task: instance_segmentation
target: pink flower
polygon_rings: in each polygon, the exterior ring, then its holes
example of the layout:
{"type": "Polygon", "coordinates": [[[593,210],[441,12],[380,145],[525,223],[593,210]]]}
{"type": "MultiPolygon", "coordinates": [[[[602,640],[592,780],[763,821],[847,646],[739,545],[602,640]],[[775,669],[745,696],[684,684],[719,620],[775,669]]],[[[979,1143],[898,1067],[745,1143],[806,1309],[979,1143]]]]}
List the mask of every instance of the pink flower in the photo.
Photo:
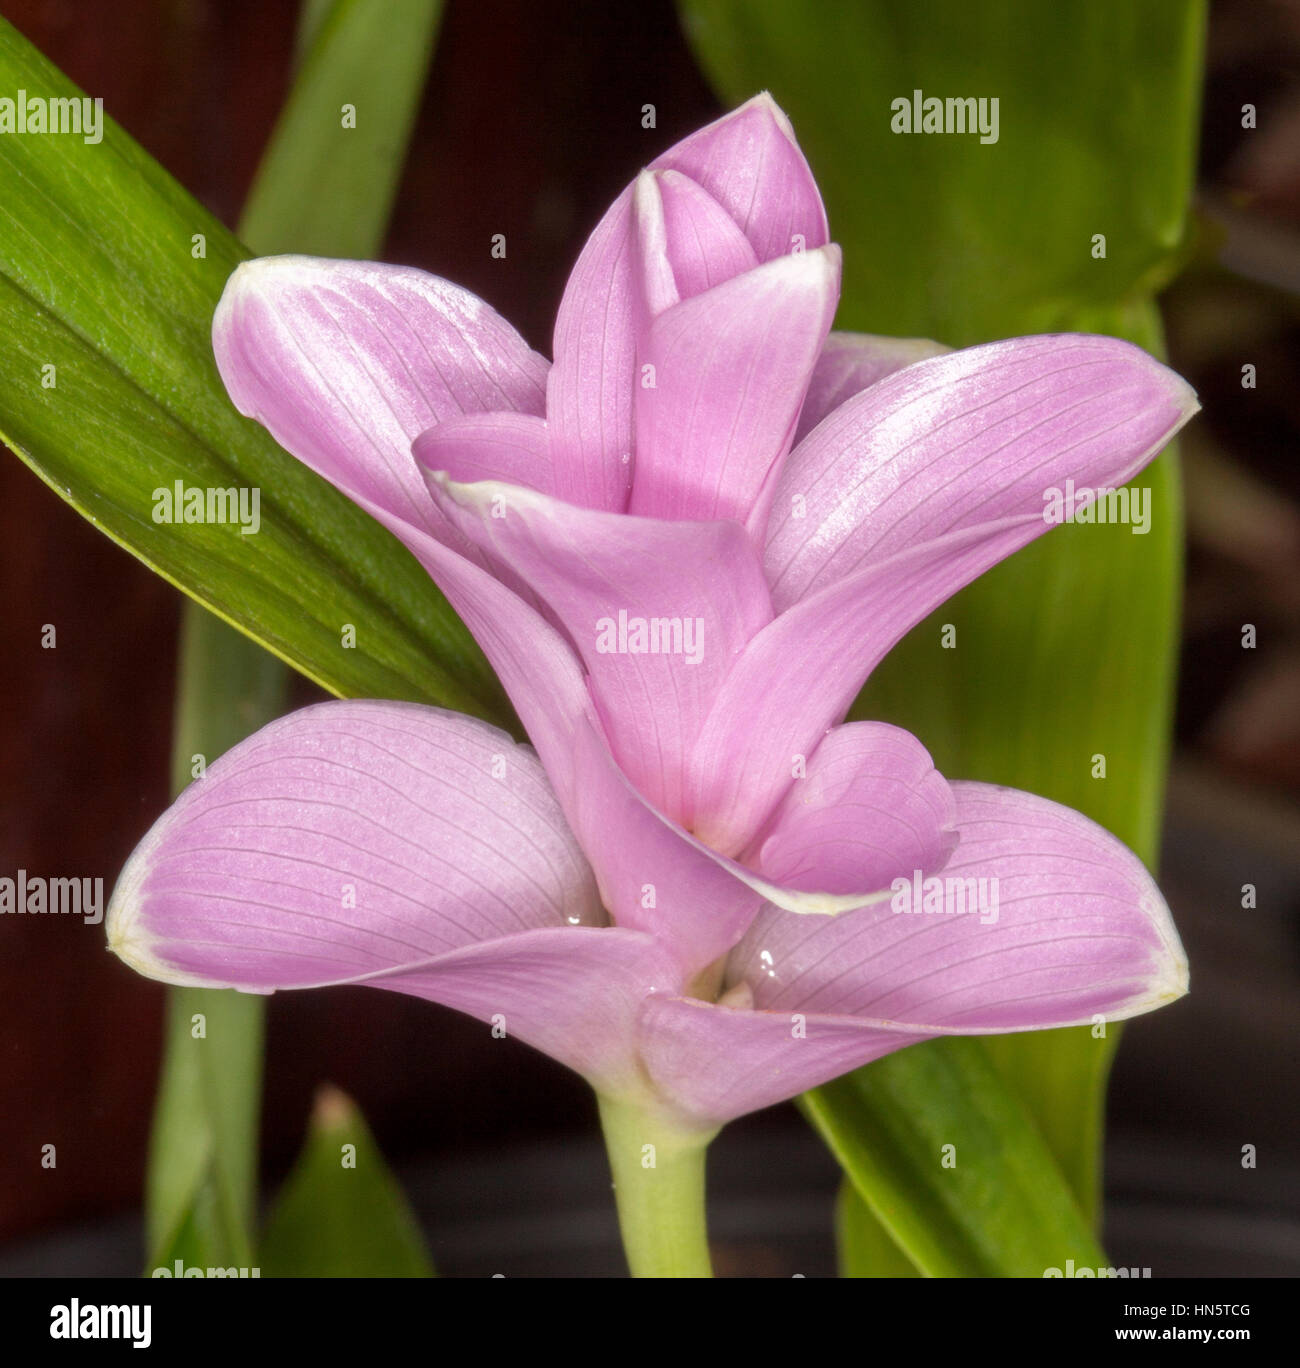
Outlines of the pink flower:
{"type": "Polygon", "coordinates": [[[656,1107],[683,1129],[708,1130],[908,1044],[941,1034],[1019,1031],[1134,1016],[1186,991],[1185,959],[1163,899],[1139,860],[1082,815],[1024,792],[942,778],[915,737],[884,723],[842,721],[866,676],[906,631],[962,586],[1045,530],[1044,491],[1054,486],[1117,487],[1139,472],[1197,407],[1188,385],[1137,348],[1107,337],[1033,336],[949,353],[934,344],[830,333],[841,265],[815,184],[782,112],[763,95],[667,151],[614,202],[581,253],[559,309],[551,365],[481,300],[442,280],[405,267],[284,257],[249,262],[232,275],[214,322],[215,355],[235,405],[395,533],[427,568],[476,636],[509,691],[537,754],[479,721],[414,704],[334,701],[277,721],[221,759],[161,817],[127,864],[108,915],[112,946],[139,971],[164,980],[256,991],[363,982],[423,996],[491,1020],[583,1073],[603,1096],[656,1107]]]}

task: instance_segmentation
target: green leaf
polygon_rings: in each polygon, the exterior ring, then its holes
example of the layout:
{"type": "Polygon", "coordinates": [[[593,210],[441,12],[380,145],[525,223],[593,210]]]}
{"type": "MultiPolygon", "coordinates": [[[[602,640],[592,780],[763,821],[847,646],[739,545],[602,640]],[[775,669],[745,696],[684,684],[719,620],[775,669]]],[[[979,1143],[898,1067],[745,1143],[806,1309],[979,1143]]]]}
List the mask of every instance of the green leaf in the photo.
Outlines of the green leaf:
{"type": "Polygon", "coordinates": [[[1080,311],[1152,294],[1181,256],[1192,181],[1205,11],[1199,0],[1144,0],[1142,4],[1022,0],[975,5],[955,0],[906,5],[880,0],[819,7],[813,19],[801,0],[681,0],[688,37],[725,99],[736,103],[766,86],[789,114],[827,202],[833,238],[845,248],[845,284],[837,327],[941,339],[954,347],[1019,333],[1076,327],[1080,311]],[[999,99],[998,140],[984,145],[976,134],[894,134],[892,102],[919,89],[926,96],[999,99]],[[1106,258],[1092,257],[1093,234],[1106,234],[1106,258]]]}
{"type": "Polygon", "coordinates": [[[304,1149],[283,1188],[266,1225],[259,1256],[263,1277],[432,1277],[433,1271],[416,1221],[355,1105],[341,1093],[328,1087],[319,1094],[304,1149]]]}
{"type": "MultiPolygon", "coordinates": [[[[280,177],[275,159],[267,158],[254,184],[240,232],[261,253],[301,250],[302,214],[312,204],[313,250],[372,254],[380,246],[430,50],[437,8],[421,1],[390,5],[385,13],[347,0],[307,4],[300,20],[300,38],[307,60],[273,137],[279,159],[322,174],[328,162],[332,196],[318,204],[305,199],[302,181],[280,177]],[[371,112],[366,125],[377,132],[391,119],[392,136],[341,142],[318,131],[331,126],[339,84],[335,73],[345,73],[349,93],[371,112]],[[366,193],[342,193],[351,184],[366,193]]],[[[152,1138],[146,1197],[151,1266],[250,1266],[255,1202],[265,1003],[253,995],[174,988],[169,997],[167,1040],[152,1138]],[[205,1040],[192,1038],[196,1013],[213,1024],[205,1040]]],[[[191,601],[183,617],[173,755],[173,790],[180,791],[194,776],[194,756],[212,760],[282,712],[288,688],[285,666],[255,643],[191,601]]]]}
{"type": "MultiPolygon", "coordinates": [[[[836,326],[966,344],[1037,331],[1076,330],[1112,333],[1161,350],[1152,292],[1173,274],[1185,254],[1186,210],[1192,179],[1206,7],[1195,0],[1157,0],[1130,6],[1008,0],[992,6],[942,0],[906,7],[877,0],[820,9],[814,23],[796,0],[681,0],[688,36],[724,97],[733,103],[766,86],[787,110],[825,195],[833,237],[845,247],[844,297],[836,326]],[[894,102],[922,96],[999,98],[998,141],[982,143],[978,135],[894,133],[894,102]],[[1105,235],[1105,258],[1092,254],[1096,234],[1105,235]]],[[[1177,467],[1166,454],[1138,481],[1152,489],[1153,527],[1144,537],[1122,527],[1065,527],[1023,551],[951,601],[900,644],[871,680],[852,715],[887,718],[917,733],[945,773],[1038,791],[1092,815],[1153,863],[1168,749],[1181,565],[1181,507],[1177,467]],[[940,626],[957,627],[957,649],[941,649],[940,626]],[[1107,778],[1092,778],[1092,756],[1107,757],[1107,778]]],[[[1086,1030],[997,1037],[981,1046],[1019,1093],[1087,1212],[1094,1213],[1104,1084],[1117,1030],[1098,1041],[1086,1030]]],[[[951,1041],[935,1041],[886,1062],[895,1073],[922,1072],[957,1051],[951,1041]]],[[[855,1114],[869,1126],[866,1103],[855,1114]]]]}
{"type": "Polygon", "coordinates": [[[886,1231],[923,1272],[931,1276],[1041,1276],[1072,1257],[1078,1266],[1097,1267],[1107,1263],[1027,1110],[999,1074],[978,1041],[952,1037],[946,1051],[911,1050],[892,1055],[805,1096],[803,1106],[886,1231]]]}
{"type": "Polygon", "coordinates": [[[289,99],[259,167],[258,181],[240,220],[241,238],[262,253],[282,251],[363,259],[375,256],[381,246],[442,9],[441,0],[390,0],[382,7],[369,0],[341,0],[324,13],[305,12],[308,43],[289,99]],[[344,108],[352,110],[352,126],[348,126],[344,108]]]}
{"type": "MultiPolygon", "coordinates": [[[[0,437],[60,494],[100,528],[200,602],[334,693],[422,700],[501,720],[511,717],[504,695],[476,645],[422,569],[389,534],[235,411],[220,383],[210,349],[210,319],[227,277],[248,251],[107,118],[101,144],[70,135],[0,136],[0,437]],[[155,489],[171,489],[178,479],[188,487],[259,490],[261,530],[246,536],[236,524],[155,524],[155,489]],[[342,646],[345,623],[356,628],[356,648],[342,646]]],[[[80,93],[11,27],[0,21],[0,87],[69,98],[80,93]]]]}
{"type": "Polygon", "coordinates": [[[921,1276],[920,1272],[882,1225],[848,1178],[841,1182],[835,1205],[835,1229],[839,1260],[840,1277],[860,1278],[865,1277],[912,1278],[921,1276]]]}

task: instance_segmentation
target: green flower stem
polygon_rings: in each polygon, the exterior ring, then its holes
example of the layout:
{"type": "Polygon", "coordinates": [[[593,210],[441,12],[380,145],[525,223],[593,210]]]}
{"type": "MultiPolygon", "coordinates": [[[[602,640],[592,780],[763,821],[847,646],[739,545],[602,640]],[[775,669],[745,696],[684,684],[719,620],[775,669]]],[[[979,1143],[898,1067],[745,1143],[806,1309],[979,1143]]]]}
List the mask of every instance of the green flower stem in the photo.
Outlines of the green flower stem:
{"type": "Polygon", "coordinates": [[[683,1130],[666,1121],[656,1110],[598,1094],[600,1116],[611,1167],[624,1249],[632,1276],[639,1278],[712,1278],[706,1226],[705,1171],[707,1147],[718,1131],[683,1130]]]}

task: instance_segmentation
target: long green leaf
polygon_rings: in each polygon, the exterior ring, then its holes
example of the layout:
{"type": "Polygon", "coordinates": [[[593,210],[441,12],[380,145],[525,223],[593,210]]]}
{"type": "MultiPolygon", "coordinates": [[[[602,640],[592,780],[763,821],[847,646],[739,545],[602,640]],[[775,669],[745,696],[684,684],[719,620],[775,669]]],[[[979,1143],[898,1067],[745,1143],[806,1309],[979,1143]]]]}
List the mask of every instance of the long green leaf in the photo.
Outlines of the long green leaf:
{"type": "Polygon", "coordinates": [[[847,1277],[915,1278],[921,1276],[920,1271],[880,1222],[849,1179],[845,1178],[841,1183],[835,1206],[835,1231],[839,1260],[840,1276],[847,1277]]]}
{"type": "Polygon", "coordinates": [[[1058,0],[1050,5],[1031,0],[933,0],[907,5],[881,0],[809,8],[798,0],[681,0],[687,33],[710,76],[729,101],[744,99],[766,83],[790,116],[826,199],[833,236],[845,249],[845,287],[837,327],[935,337],[956,346],[1024,332],[1077,327],[1082,312],[1149,295],[1169,277],[1184,248],[1187,201],[1192,181],[1205,12],[1201,0],[1058,0]],[[925,96],[999,98],[998,141],[984,144],[977,133],[893,133],[893,102],[917,90],[925,96]],[[1106,257],[1093,257],[1092,237],[1106,234],[1106,257]]]}
{"type": "Polygon", "coordinates": [[[432,1277],[433,1271],[416,1221],[356,1106],[338,1090],[324,1088],[317,1100],[306,1144],[268,1219],[259,1255],[263,1277],[432,1277]]]}
{"type": "MultiPolygon", "coordinates": [[[[264,431],[235,412],[219,382],[209,344],[210,318],[226,279],[247,251],[107,117],[99,144],[69,134],[0,136],[0,437],[82,514],[186,592],[336,694],[423,700],[502,720],[512,714],[477,646],[415,560],[366,515],[277,447],[264,431]],[[155,492],[180,480],[186,488],[257,490],[260,497],[260,531],[246,536],[234,523],[155,523],[155,492]]],[[[69,99],[81,93],[8,24],[0,21],[0,88],[69,99]]]]}
{"type": "Polygon", "coordinates": [[[262,254],[281,251],[363,259],[375,256],[381,246],[441,13],[441,0],[391,0],[379,7],[370,0],[339,0],[322,15],[307,11],[307,41],[292,91],[259,168],[258,179],[241,219],[240,237],[262,254]]]}
{"type": "MultiPolygon", "coordinates": [[[[955,1038],[945,1052],[914,1050],[887,1057],[807,1095],[803,1103],[859,1192],[869,1197],[875,1217],[922,1271],[931,1276],[1041,1276],[1072,1258],[1076,1265],[1095,1268],[1106,1263],[1086,1220],[1023,1104],[1007,1088],[978,1041],[955,1038]],[[961,1131],[952,1129],[953,1117],[961,1119],[961,1131]]],[[[859,1228],[858,1240],[871,1237],[859,1228]]]]}
{"type": "MultiPolygon", "coordinates": [[[[380,247],[429,55],[438,8],[424,0],[400,0],[383,15],[356,0],[306,5],[299,25],[305,62],[273,138],[277,156],[264,158],[240,226],[242,238],[261,253],[303,249],[304,182],[279,170],[286,157],[300,170],[330,171],[332,196],[312,207],[312,250],[370,256],[380,247]],[[392,125],[391,137],[339,141],[332,130],[339,87],[345,81],[350,97],[361,100],[371,129],[392,125]],[[339,193],[353,183],[365,193],[339,193]]],[[[256,996],[173,988],[169,997],[166,1049],[151,1145],[145,1209],[153,1266],[249,1266],[253,1241],[265,1004],[256,996]],[[213,1024],[204,1039],[194,1039],[193,1022],[201,1018],[213,1024]]],[[[282,711],[288,682],[284,664],[191,601],[183,620],[173,758],[173,788],[178,791],[195,776],[195,756],[210,761],[282,711]]]]}
{"type": "MultiPolygon", "coordinates": [[[[942,0],[904,7],[878,0],[808,11],[794,0],[681,0],[686,28],[706,68],[729,102],[767,86],[790,113],[825,194],[834,237],[845,247],[845,291],[838,326],[966,344],[1028,332],[1072,329],[1115,333],[1159,351],[1158,323],[1149,296],[1175,270],[1184,249],[1205,17],[1197,0],[1152,0],[1141,5],[1013,0],[984,5],[942,0]],[[981,142],[978,134],[894,133],[894,100],[924,96],[999,98],[998,141],[981,142]]],[[[887,717],[919,734],[944,772],[1036,790],[1092,814],[1153,863],[1168,743],[1180,565],[1181,523],[1177,469],[1166,455],[1141,479],[1153,489],[1153,531],[1135,538],[1126,527],[1063,528],[990,573],[915,630],[875,674],[853,715],[887,717]],[[956,650],[941,646],[941,625],[956,626],[956,650]],[[1093,756],[1106,756],[1106,779],[1093,779],[1093,756]]],[[[1082,1031],[996,1038],[983,1047],[1023,1099],[1087,1212],[1095,1211],[1102,1096],[1116,1031],[1101,1039],[1082,1031]]],[[[971,1056],[964,1045],[936,1040],[886,1063],[898,1076],[971,1056]]],[[[964,1110],[956,1091],[946,1128],[958,1135],[964,1110]]],[[[856,1109],[870,1145],[869,1102],[856,1109]]],[[[897,1194],[864,1193],[874,1208],[897,1194]]]]}

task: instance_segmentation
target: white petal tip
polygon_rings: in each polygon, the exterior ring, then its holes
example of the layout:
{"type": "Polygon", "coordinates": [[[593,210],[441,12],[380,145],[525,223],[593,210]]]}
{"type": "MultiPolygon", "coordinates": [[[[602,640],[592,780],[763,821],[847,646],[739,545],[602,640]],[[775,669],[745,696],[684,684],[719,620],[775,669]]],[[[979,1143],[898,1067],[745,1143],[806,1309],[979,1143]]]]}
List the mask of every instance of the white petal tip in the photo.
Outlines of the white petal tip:
{"type": "Polygon", "coordinates": [[[765,110],[791,142],[795,142],[794,130],[790,119],[768,90],[765,89],[753,97],[745,105],[741,106],[741,110],[753,107],[765,110]]]}
{"type": "Polygon", "coordinates": [[[142,890],[151,854],[161,841],[164,824],[161,820],[142,840],[129,858],[111,895],[105,917],[106,947],[129,967],[143,976],[177,986],[208,987],[224,986],[178,970],[158,958],[152,949],[153,942],[141,922],[142,890]]]}

